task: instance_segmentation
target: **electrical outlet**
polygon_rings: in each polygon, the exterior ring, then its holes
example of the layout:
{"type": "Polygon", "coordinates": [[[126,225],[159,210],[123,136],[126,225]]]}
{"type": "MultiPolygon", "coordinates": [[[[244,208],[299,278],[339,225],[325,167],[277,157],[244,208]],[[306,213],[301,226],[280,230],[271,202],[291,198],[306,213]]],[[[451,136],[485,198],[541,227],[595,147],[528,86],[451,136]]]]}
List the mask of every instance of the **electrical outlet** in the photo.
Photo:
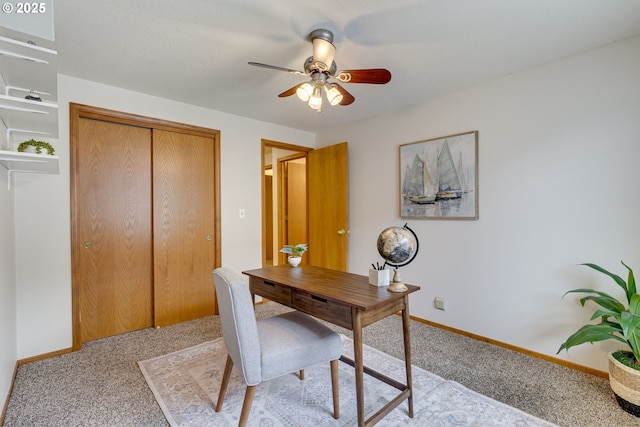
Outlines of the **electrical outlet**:
{"type": "Polygon", "coordinates": [[[436,309],[444,311],[445,309],[445,298],[443,297],[436,297],[434,300],[434,306],[436,309]]]}

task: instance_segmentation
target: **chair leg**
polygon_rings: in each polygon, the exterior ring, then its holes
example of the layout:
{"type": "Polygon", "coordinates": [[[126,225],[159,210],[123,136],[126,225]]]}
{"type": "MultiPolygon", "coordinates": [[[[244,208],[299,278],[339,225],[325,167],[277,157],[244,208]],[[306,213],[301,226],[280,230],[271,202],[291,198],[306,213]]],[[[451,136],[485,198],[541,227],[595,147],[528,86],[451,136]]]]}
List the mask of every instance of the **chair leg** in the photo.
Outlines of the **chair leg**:
{"type": "Polygon", "coordinates": [[[256,390],[256,386],[247,386],[244,399],[242,410],[239,422],[238,427],[245,427],[248,420],[249,415],[256,390]]]}
{"type": "Polygon", "coordinates": [[[334,416],[335,420],[340,418],[339,403],[339,370],[338,366],[339,360],[333,360],[330,362],[331,366],[331,376],[332,388],[334,411],[334,416]]]}
{"type": "Polygon", "coordinates": [[[302,370],[299,370],[299,378],[300,380],[304,380],[304,369],[300,369],[302,370]]]}
{"type": "Polygon", "coordinates": [[[219,413],[222,408],[223,403],[229,381],[233,365],[233,362],[230,356],[228,356],[227,359],[220,389],[217,403],[215,411],[219,413]]]}

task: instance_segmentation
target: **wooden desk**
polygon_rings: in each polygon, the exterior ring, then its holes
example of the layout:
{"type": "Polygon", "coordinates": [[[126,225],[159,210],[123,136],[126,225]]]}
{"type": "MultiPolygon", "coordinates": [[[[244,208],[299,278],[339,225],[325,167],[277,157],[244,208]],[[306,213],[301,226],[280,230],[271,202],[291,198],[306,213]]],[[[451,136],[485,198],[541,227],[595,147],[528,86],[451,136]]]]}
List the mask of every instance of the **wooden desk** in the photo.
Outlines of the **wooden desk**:
{"type": "Polygon", "coordinates": [[[407,285],[408,291],[401,293],[388,292],[386,287],[368,285],[368,277],[306,265],[295,268],[288,265],[282,265],[242,272],[249,276],[251,293],[285,305],[353,331],[354,351],[354,361],[342,355],[341,360],[355,367],[358,426],[373,426],[406,399],[408,403],[409,417],[413,418],[413,402],[410,349],[409,302],[408,295],[420,289],[418,286],[407,285]],[[406,385],[363,365],[362,328],[399,311],[402,312],[406,377],[406,385]],[[399,394],[369,418],[365,420],[364,407],[364,372],[400,390],[399,394]]]}

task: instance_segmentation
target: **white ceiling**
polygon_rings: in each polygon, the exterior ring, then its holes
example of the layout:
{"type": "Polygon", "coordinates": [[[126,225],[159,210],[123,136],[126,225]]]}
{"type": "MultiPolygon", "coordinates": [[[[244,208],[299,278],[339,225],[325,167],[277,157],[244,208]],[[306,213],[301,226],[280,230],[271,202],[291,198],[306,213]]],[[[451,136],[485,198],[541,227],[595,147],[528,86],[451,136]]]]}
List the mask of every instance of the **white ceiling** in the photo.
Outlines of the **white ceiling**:
{"type": "Polygon", "coordinates": [[[640,34],[640,1],[634,0],[208,0],[54,0],[55,31],[59,73],[313,132],[328,126],[349,123],[430,100],[443,94],[605,45],[640,34]],[[316,27],[333,31],[338,69],[387,68],[392,72],[392,81],[385,85],[344,84],[356,99],[350,106],[325,106],[319,115],[294,96],[278,99],[277,94],[307,79],[301,76],[250,66],[246,63],[252,61],[301,70],[312,49],[307,35],[316,27]]]}

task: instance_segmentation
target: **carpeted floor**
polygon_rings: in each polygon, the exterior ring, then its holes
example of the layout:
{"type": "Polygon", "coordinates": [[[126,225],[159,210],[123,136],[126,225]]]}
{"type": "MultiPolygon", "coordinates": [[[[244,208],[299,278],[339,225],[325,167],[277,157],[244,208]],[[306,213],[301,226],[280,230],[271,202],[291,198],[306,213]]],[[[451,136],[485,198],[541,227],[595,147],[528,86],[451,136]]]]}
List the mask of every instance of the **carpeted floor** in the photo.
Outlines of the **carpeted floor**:
{"type": "MultiPolygon", "coordinates": [[[[221,337],[218,317],[213,316],[161,329],[147,329],[85,344],[81,351],[20,366],[5,418],[5,426],[168,426],[167,422],[136,363],[221,337]]],[[[607,380],[416,322],[411,323],[412,363],[445,379],[455,381],[477,392],[563,427],[640,426],[640,419],[621,410],[615,401],[607,380]]],[[[364,342],[395,357],[402,358],[401,318],[392,316],[364,329],[364,342]]],[[[261,318],[282,312],[287,309],[273,302],[257,306],[257,316],[261,318]]],[[[338,332],[351,336],[348,331],[335,327],[338,332]]]]}

